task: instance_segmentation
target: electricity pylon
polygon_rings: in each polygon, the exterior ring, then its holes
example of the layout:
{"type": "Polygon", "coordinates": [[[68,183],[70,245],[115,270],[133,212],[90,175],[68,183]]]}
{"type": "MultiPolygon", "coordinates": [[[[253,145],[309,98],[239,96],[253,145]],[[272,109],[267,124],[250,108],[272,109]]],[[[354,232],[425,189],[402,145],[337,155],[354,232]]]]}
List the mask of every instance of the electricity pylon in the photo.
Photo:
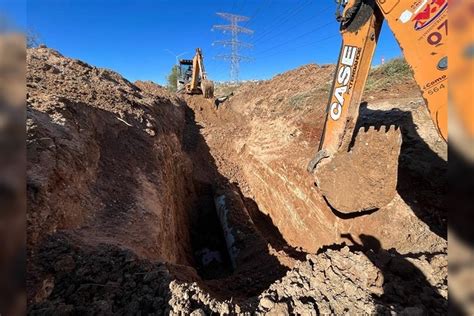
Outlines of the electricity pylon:
{"type": "Polygon", "coordinates": [[[239,22],[244,22],[249,20],[249,18],[245,16],[236,15],[228,13],[216,13],[221,17],[230,22],[228,25],[214,25],[212,29],[220,30],[224,33],[230,32],[231,36],[230,40],[215,41],[213,44],[221,45],[225,47],[230,47],[230,54],[222,54],[215,57],[226,61],[230,61],[230,78],[231,82],[238,82],[240,73],[240,61],[248,61],[252,59],[249,57],[240,55],[240,48],[252,48],[253,44],[246,43],[239,40],[239,34],[243,33],[249,35],[255,32],[252,30],[238,25],[239,22]]]}

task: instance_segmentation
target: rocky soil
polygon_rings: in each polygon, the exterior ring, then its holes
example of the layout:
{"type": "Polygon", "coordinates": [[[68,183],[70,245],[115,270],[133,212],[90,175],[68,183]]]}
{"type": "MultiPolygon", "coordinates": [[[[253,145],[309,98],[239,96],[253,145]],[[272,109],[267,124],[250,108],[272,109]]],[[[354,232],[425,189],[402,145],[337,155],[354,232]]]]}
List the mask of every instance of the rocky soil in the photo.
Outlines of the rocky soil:
{"type": "Polygon", "coordinates": [[[262,314],[274,315],[297,314],[445,314],[447,306],[446,206],[442,203],[445,190],[446,146],[438,137],[412,79],[385,83],[366,93],[359,124],[398,124],[402,130],[403,138],[398,176],[397,196],[390,204],[376,212],[355,217],[334,213],[325,203],[306,167],[318,144],[334,66],[309,65],[278,76],[269,81],[244,84],[227,100],[219,104],[198,96],[177,96],[151,82],[131,83],[116,73],[64,57],[54,50],[43,47],[28,50],[27,96],[28,204],[28,299],[30,314],[176,314],[262,314]]]}

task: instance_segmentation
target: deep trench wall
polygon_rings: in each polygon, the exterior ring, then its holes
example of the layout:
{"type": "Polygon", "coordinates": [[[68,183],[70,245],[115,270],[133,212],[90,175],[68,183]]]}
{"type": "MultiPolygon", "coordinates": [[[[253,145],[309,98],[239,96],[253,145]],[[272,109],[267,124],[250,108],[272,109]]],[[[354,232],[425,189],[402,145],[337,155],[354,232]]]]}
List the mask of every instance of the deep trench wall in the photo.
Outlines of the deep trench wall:
{"type": "Polygon", "coordinates": [[[28,207],[27,214],[28,245],[31,252],[49,234],[62,230],[73,231],[87,243],[108,242],[131,249],[141,256],[176,263],[187,264],[190,260],[188,215],[194,195],[191,160],[181,149],[185,123],[184,110],[175,97],[163,90],[161,96],[151,96],[112,71],[96,68],[80,61],[66,58],[54,50],[44,48],[28,49],[27,60],[27,152],[28,157],[27,176],[28,207]]]}
{"type": "Polygon", "coordinates": [[[320,245],[332,243],[339,238],[334,228],[337,224],[337,220],[325,204],[313,185],[315,179],[305,170],[309,159],[314,153],[322,130],[324,118],[324,109],[334,70],[333,66],[308,65],[277,76],[271,80],[242,86],[222,109],[235,112],[241,116],[243,126],[232,140],[231,150],[235,152],[239,163],[241,175],[249,189],[245,195],[255,201],[260,211],[269,217],[276,228],[291,246],[314,250],[320,245]]]}

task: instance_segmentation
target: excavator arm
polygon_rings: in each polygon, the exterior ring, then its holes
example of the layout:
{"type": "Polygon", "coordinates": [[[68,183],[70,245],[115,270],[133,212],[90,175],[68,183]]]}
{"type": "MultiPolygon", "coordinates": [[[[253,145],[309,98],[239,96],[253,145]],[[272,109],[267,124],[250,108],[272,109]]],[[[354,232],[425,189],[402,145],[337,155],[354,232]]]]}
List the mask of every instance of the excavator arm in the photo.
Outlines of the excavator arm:
{"type": "Polygon", "coordinates": [[[214,85],[211,81],[207,79],[207,75],[205,71],[203,60],[202,52],[200,48],[196,48],[196,53],[193,59],[192,64],[192,77],[190,81],[186,86],[186,92],[189,94],[193,94],[202,93],[205,98],[212,98],[214,93],[214,85]]]}
{"type": "MultiPolygon", "coordinates": [[[[313,170],[316,164],[324,158],[333,156],[342,146],[345,135],[345,144],[352,136],[359,113],[360,104],[367,79],[370,70],[372,59],[380,32],[383,20],[381,15],[371,7],[360,1],[358,1],[359,10],[364,10],[364,17],[355,19],[357,13],[353,13],[352,18],[344,18],[346,22],[341,22],[341,32],[343,41],[338,61],[335,77],[333,81],[323,134],[320,142],[319,149],[316,159],[309,165],[309,169],[313,170]]],[[[353,3],[353,7],[358,6],[353,3]]],[[[363,15],[359,11],[358,15],[363,15]]]]}
{"type": "Polygon", "coordinates": [[[395,127],[368,127],[355,131],[360,104],[383,21],[387,20],[389,26],[400,45],[406,59],[413,71],[414,77],[422,92],[431,116],[441,136],[447,141],[447,0],[340,0],[339,4],[343,11],[337,15],[341,25],[342,45],[327,109],[327,115],[323,132],[317,154],[308,166],[308,170],[315,173],[316,183],[330,205],[339,212],[348,213],[377,209],[389,203],[396,194],[398,159],[401,143],[400,131],[395,127]]]}
{"type": "Polygon", "coordinates": [[[190,92],[198,90],[200,88],[199,85],[201,69],[200,68],[202,63],[201,62],[202,55],[201,50],[197,47],[195,56],[193,57],[192,70],[192,77],[190,82],[188,86],[188,89],[190,92]]]}
{"type": "Polygon", "coordinates": [[[205,98],[213,98],[214,94],[214,85],[212,81],[208,80],[204,65],[203,58],[200,48],[199,50],[199,58],[197,58],[197,62],[199,66],[199,69],[200,73],[199,73],[201,80],[201,90],[205,98]]]}

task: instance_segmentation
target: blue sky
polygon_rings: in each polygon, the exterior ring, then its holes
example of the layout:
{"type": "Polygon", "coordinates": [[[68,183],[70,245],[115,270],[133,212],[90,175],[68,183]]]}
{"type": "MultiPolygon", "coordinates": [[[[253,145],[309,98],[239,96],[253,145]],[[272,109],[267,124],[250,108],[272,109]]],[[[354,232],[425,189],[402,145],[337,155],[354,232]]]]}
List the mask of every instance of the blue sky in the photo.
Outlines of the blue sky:
{"type": "Polygon", "coordinates": [[[27,25],[26,6],[27,5],[26,0],[0,0],[0,19],[7,19],[9,23],[21,29],[25,29],[27,25]]]}
{"type": "MultiPolygon", "coordinates": [[[[341,41],[334,15],[336,9],[334,0],[219,0],[182,1],[169,0],[28,0],[26,8],[28,27],[40,36],[41,42],[67,56],[81,59],[93,65],[113,69],[132,81],[140,79],[164,83],[166,75],[175,61],[173,54],[187,53],[183,57],[192,57],[195,47],[203,48],[207,70],[211,79],[220,81],[229,79],[229,64],[214,58],[219,54],[225,53],[227,49],[211,44],[217,40],[225,40],[229,36],[218,31],[212,31],[213,24],[226,24],[215,12],[228,12],[249,16],[251,20],[240,24],[256,31],[253,36],[241,35],[240,39],[254,45],[253,49],[243,49],[241,54],[253,57],[253,61],[241,64],[241,79],[265,79],[307,63],[336,63],[341,41]]],[[[377,65],[383,57],[387,59],[400,55],[400,51],[389,29],[384,27],[374,61],[377,65]]],[[[24,0],[0,0],[0,9],[12,15],[22,26],[24,19],[20,14],[25,12],[24,0]],[[11,9],[16,3],[17,9],[11,9]]]]}

